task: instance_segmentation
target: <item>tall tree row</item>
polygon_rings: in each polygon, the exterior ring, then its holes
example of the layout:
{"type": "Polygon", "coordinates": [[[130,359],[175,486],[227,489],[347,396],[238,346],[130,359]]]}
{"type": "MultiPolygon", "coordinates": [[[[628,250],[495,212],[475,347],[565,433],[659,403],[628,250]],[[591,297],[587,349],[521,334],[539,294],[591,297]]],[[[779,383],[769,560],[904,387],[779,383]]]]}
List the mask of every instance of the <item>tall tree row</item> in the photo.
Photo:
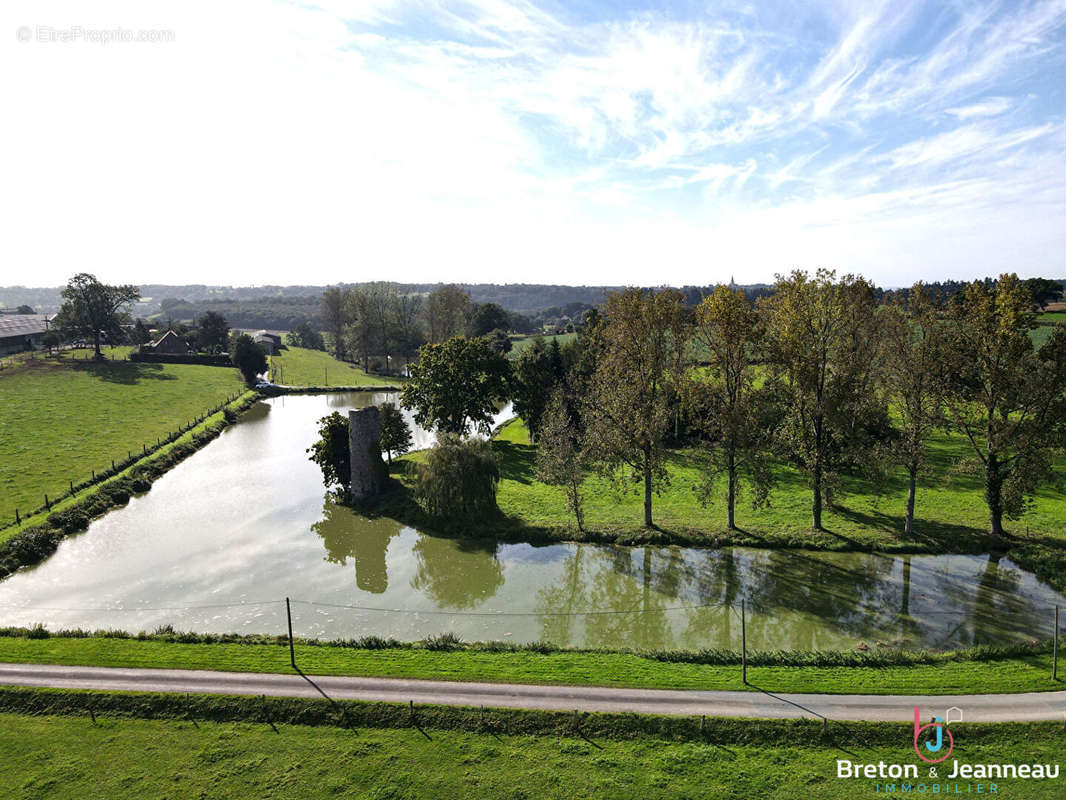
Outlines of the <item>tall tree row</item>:
{"type": "Polygon", "coordinates": [[[672,422],[671,401],[675,398],[688,340],[680,291],[670,289],[654,292],[629,289],[608,297],[605,309],[606,322],[597,328],[599,356],[585,396],[586,447],[592,462],[604,476],[620,487],[635,479],[642,488],[645,526],[653,526],[653,494],[662,491],[670,482],[665,462],[666,436],[672,422]]]}
{"type": "Polygon", "coordinates": [[[994,287],[975,282],[954,297],[947,314],[945,353],[947,378],[946,397],[952,424],[963,433],[973,452],[975,471],[983,477],[985,501],[988,507],[990,535],[1003,536],[1003,516],[1017,517],[1040,485],[1052,479],[1052,457],[1066,445],[1066,327],[1056,325],[1044,345],[1037,350],[1028,332],[1036,325],[1032,309],[1032,296],[1015,275],[1002,275],[994,287]]]}
{"type": "Polygon", "coordinates": [[[706,361],[706,365],[692,370],[685,388],[685,406],[695,426],[702,434],[711,456],[711,469],[701,487],[701,500],[706,504],[719,477],[724,476],[728,529],[736,529],[735,506],[743,478],[753,492],[753,506],[765,504],[773,479],[768,456],[776,425],[768,391],[757,384],[756,361],[761,356],[762,328],[758,314],[742,291],[719,285],[696,309],[696,322],[693,332],[693,349],[696,357],[706,361]]]}
{"type": "Polygon", "coordinates": [[[880,362],[880,340],[873,287],[868,281],[848,275],[838,281],[832,271],[819,270],[813,277],[798,271],[778,280],[774,294],[761,302],[766,324],[765,347],[772,378],[783,400],[784,416],[777,436],[780,449],[807,475],[812,495],[812,528],[823,530],[823,508],[840,488],[842,471],[864,461],[875,443],[875,426],[887,418],[886,405],[878,386],[876,370],[880,362]]]}

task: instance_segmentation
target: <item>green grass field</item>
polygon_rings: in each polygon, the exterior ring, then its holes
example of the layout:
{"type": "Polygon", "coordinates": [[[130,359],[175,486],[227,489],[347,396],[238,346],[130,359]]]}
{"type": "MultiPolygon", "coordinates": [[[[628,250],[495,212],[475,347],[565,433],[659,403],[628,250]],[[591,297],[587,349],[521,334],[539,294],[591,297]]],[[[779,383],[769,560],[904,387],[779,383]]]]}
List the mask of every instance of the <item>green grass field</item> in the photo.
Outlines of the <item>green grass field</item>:
{"type": "MultiPolygon", "coordinates": [[[[139,798],[313,798],[342,797],[399,800],[403,798],[497,798],[539,800],[554,798],[849,798],[875,792],[875,780],[836,778],[836,759],[867,763],[914,763],[904,726],[899,726],[899,745],[886,745],[891,730],[875,745],[847,740],[840,744],[674,742],[643,735],[625,741],[436,730],[362,728],[357,731],[283,724],[225,723],[135,719],[98,715],[98,719],[0,714],[0,793],[9,798],[139,798]]],[[[1058,763],[1063,739],[1054,726],[1028,726],[1020,730],[1005,725],[968,742],[961,730],[956,752],[969,763],[1058,763]]],[[[997,795],[1040,799],[1062,797],[1061,779],[1031,780],[997,780],[997,795]]],[[[928,769],[919,770],[924,794],[948,782],[928,778],[928,769]]]]}
{"type": "MultiPolygon", "coordinates": [[[[775,468],[778,485],[771,496],[771,507],[754,510],[742,497],[737,507],[737,523],[743,532],[728,532],[723,492],[718,492],[709,507],[700,506],[695,490],[705,470],[704,456],[695,450],[675,451],[669,457],[670,485],[663,494],[653,499],[654,522],[666,533],[680,533],[712,543],[727,540],[737,544],[803,546],[842,550],[875,548],[888,551],[967,552],[986,548],[987,513],[979,477],[958,471],[955,462],[970,455],[961,436],[937,434],[931,443],[930,474],[921,478],[916,505],[915,536],[907,537],[902,534],[906,489],[904,470],[897,470],[878,497],[870,483],[858,478],[848,478],[838,508],[828,509],[824,516],[825,532],[810,531],[811,495],[804,475],[784,463],[775,468]]],[[[535,447],[528,444],[528,433],[519,419],[501,429],[496,446],[501,458],[502,477],[497,498],[502,511],[531,525],[559,529],[574,526],[566,510],[563,490],[534,481],[535,447]]],[[[593,531],[641,533],[642,499],[635,481],[631,491],[618,496],[605,480],[590,476],[584,483],[586,526],[593,531]]],[[[1058,486],[1046,486],[1041,490],[1032,509],[1019,520],[1005,523],[1009,531],[1018,537],[1047,537],[1066,543],[1066,496],[1058,486]]],[[[1066,463],[1060,463],[1056,469],[1059,480],[1066,480],[1066,463]]]]}
{"type": "MultiPolygon", "coordinates": [[[[521,352],[532,344],[534,336],[524,336],[520,337],[512,338],[512,348],[508,355],[513,358],[518,356],[521,352]]],[[[576,333],[563,333],[565,334],[547,335],[542,336],[549,346],[552,340],[557,340],[561,346],[575,339],[577,335],[576,333]]]]}
{"type": "Polygon", "coordinates": [[[45,492],[54,497],[68,490],[69,483],[89,479],[92,470],[109,469],[111,460],[125,458],[129,451],[138,451],[244,388],[236,369],[194,365],[152,364],[124,361],[128,348],[104,349],[113,360],[101,363],[92,361],[90,351],[66,351],[59,359],[46,357],[5,359],[0,375],[0,521],[13,521],[16,507],[22,513],[42,505],[45,492]]]}
{"type": "Polygon", "coordinates": [[[1030,333],[1031,338],[1037,348],[1041,347],[1047,340],[1051,333],[1052,326],[1059,324],[1066,324],[1066,311],[1048,311],[1037,315],[1038,328],[1033,329],[1030,333]]]}
{"type": "MultiPolygon", "coordinates": [[[[535,684],[611,686],[638,688],[761,690],[781,692],[895,694],[1007,693],[1063,689],[1063,683],[1051,681],[1051,655],[1037,655],[988,661],[947,661],[923,665],[876,667],[811,667],[749,666],[749,688],[741,684],[740,667],[663,662],[633,654],[571,651],[547,653],[463,650],[444,652],[415,648],[374,650],[298,644],[297,663],[308,674],[505,682],[535,684]]],[[[190,644],[100,637],[32,639],[0,635],[0,662],[189,669],[210,669],[241,672],[291,673],[286,645],[235,643],[190,644]]]]}
{"type": "Polygon", "coordinates": [[[399,378],[365,373],[360,367],[350,363],[339,361],[326,352],[302,348],[289,347],[270,357],[271,377],[277,383],[294,386],[320,386],[324,387],[397,385],[403,382],[399,378]]]}

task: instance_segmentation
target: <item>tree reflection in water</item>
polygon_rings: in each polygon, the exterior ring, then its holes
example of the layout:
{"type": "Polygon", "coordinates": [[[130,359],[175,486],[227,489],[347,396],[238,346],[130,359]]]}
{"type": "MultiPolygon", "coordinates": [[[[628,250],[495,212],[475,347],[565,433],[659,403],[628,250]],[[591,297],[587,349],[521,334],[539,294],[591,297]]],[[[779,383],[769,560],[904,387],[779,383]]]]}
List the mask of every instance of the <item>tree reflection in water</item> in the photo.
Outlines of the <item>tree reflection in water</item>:
{"type": "Polygon", "coordinates": [[[390,540],[399,534],[402,528],[400,523],[388,518],[369,519],[358,515],[349,508],[337,502],[331,495],[327,494],[324,502],[322,518],[311,526],[312,531],[321,537],[326,551],[325,561],[344,565],[350,557],[354,563],[357,587],[361,590],[375,594],[384,593],[388,587],[387,562],[387,551],[390,540]]]}
{"type": "Polygon", "coordinates": [[[417,567],[411,583],[413,588],[425,592],[441,608],[471,608],[493,597],[504,582],[503,570],[497,557],[497,543],[490,541],[460,540],[442,538],[421,534],[413,549],[417,559],[417,567]]]}
{"type": "Polygon", "coordinates": [[[566,558],[558,579],[538,591],[537,601],[542,639],[563,645],[645,648],[740,648],[740,600],[746,601],[748,646],[753,649],[796,649],[821,650],[857,646],[863,641],[872,646],[936,647],[999,643],[1040,636],[1031,621],[1042,613],[1020,587],[1020,573],[994,556],[929,557],[732,549],[578,547],[566,558]],[[607,610],[623,612],[583,616],[583,612],[607,610]]]}

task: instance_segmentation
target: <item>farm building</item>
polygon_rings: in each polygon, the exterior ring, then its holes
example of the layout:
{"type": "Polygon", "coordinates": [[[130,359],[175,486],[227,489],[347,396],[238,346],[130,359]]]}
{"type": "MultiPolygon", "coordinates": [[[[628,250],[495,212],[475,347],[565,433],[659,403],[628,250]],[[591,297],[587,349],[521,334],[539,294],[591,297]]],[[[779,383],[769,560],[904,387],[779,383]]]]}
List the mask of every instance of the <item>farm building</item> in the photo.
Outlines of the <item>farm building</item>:
{"type": "Polygon", "coordinates": [[[35,314],[0,314],[0,354],[7,354],[41,348],[43,335],[47,332],[50,320],[47,315],[35,314]]]}
{"type": "Polygon", "coordinates": [[[148,352],[171,354],[189,354],[191,351],[186,341],[173,331],[169,330],[158,339],[149,345],[145,345],[142,349],[148,352]]]}
{"type": "Polygon", "coordinates": [[[252,335],[253,340],[262,347],[266,355],[273,355],[280,350],[282,341],[281,335],[264,330],[259,330],[252,335]]]}

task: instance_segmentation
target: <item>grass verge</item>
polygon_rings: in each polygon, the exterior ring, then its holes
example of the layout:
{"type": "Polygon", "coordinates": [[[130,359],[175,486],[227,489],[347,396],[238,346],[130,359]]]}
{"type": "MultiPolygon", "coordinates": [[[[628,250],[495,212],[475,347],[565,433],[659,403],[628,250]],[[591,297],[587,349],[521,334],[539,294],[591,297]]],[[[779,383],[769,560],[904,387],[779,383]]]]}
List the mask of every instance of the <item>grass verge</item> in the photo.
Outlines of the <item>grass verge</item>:
{"type": "MultiPolygon", "coordinates": [[[[649,798],[854,797],[857,791],[875,793],[875,780],[836,778],[836,760],[916,764],[906,724],[832,724],[825,734],[811,721],[708,720],[701,733],[699,720],[599,714],[574,718],[567,714],[416,707],[413,718],[407,707],[343,703],[350,729],[337,727],[340,715],[324,701],[97,694],[0,689],[0,761],[0,791],[11,797],[294,797],[445,798],[475,795],[488,798],[649,798]]],[[[1064,737],[1057,723],[953,725],[959,758],[971,763],[1058,763],[1064,737]]],[[[999,779],[996,792],[1032,798],[1060,798],[1061,780],[999,779]]],[[[947,780],[930,779],[924,764],[911,791],[949,793],[947,780]]]]}
{"type": "MultiPolygon", "coordinates": [[[[790,665],[789,654],[752,654],[748,670],[749,686],[742,686],[737,654],[718,654],[721,664],[663,659],[661,654],[521,648],[498,649],[498,644],[466,646],[444,651],[411,644],[386,647],[297,641],[297,664],[308,674],[640,688],[872,694],[929,694],[1007,693],[1061,690],[1064,683],[1051,681],[1050,643],[1007,651],[997,657],[991,653],[902,653],[900,663],[892,663],[891,653],[867,665],[790,665]]],[[[214,637],[181,634],[120,639],[113,634],[72,637],[20,632],[0,634],[0,662],[291,673],[286,640],[257,637],[214,637]]]]}

